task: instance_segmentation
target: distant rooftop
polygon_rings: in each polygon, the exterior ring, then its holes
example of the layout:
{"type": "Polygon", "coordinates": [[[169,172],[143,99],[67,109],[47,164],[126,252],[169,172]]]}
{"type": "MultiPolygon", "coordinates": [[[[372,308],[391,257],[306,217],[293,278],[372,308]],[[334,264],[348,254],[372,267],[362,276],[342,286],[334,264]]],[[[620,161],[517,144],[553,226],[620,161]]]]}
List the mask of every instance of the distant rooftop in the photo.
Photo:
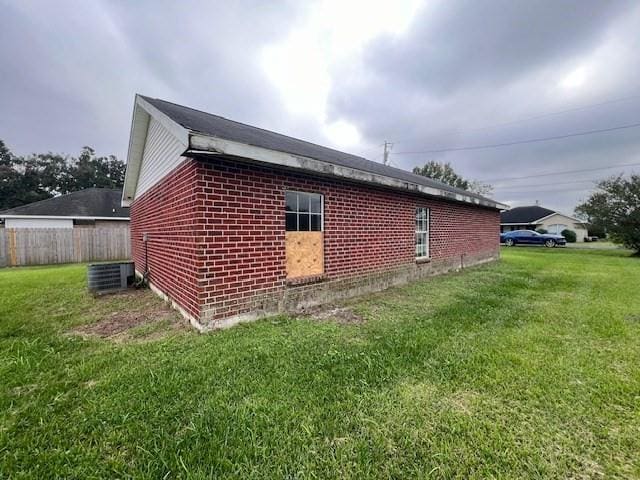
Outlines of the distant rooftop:
{"type": "Polygon", "coordinates": [[[532,206],[526,206],[516,207],[501,213],[501,223],[520,224],[528,224],[558,212],[536,205],[532,206]]]}
{"type": "Polygon", "coordinates": [[[123,218],[129,218],[129,208],[121,207],[122,189],[89,188],[78,191],[13,208],[0,212],[0,218],[7,216],[49,216],[82,217],[123,218]]]}

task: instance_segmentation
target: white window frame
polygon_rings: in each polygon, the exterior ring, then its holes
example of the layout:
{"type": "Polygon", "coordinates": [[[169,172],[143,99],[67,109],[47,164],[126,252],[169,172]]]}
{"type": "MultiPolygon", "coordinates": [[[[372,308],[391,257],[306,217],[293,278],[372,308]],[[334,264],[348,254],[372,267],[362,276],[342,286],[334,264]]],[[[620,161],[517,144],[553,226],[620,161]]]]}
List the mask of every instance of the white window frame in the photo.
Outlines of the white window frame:
{"type": "Polygon", "coordinates": [[[430,255],[430,209],[426,207],[421,207],[417,206],[415,210],[415,234],[414,238],[415,244],[415,259],[428,259],[430,255]],[[425,249],[424,254],[420,255],[418,251],[418,240],[419,236],[424,236],[424,243],[425,249]],[[420,229],[418,224],[423,211],[424,213],[424,228],[420,229]]]}
{"type": "MultiPolygon", "coordinates": [[[[320,195],[320,232],[324,232],[324,194],[316,192],[303,191],[291,190],[287,189],[285,192],[285,203],[286,201],[286,194],[289,193],[301,194],[310,195],[320,195]]],[[[299,217],[300,213],[298,204],[300,200],[296,196],[296,210],[291,212],[287,212],[285,209],[285,217],[287,213],[295,213],[296,215],[296,219],[297,229],[292,231],[299,231],[299,217]]],[[[319,214],[309,212],[309,216],[319,214]]],[[[305,231],[318,231],[316,230],[302,230],[305,231]]],[[[310,226],[311,224],[311,218],[309,218],[310,226]]],[[[286,228],[286,220],[285,222],[285,230],[286,228]]]]}

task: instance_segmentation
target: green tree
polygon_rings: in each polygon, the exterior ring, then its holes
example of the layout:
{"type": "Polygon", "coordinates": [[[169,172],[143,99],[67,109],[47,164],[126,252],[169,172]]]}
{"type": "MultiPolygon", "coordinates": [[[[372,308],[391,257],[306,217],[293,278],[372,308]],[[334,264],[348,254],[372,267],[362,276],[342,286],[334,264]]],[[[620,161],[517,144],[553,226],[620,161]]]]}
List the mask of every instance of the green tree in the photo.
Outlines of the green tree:
{"type": "Polygon", "coordinates": [[[491,185],[483,183],[479,181],[469,180],[464,178],[455,172],[450,163],[441,163],[433,161],[429,161],[423,167],[414,167],[413,173],[434,179],[451,186],[465,190],[482,195],[490,195],[493,189],[491,185]]]}
{"type": "Polygon", "coordinates": [[[52,195],[42,188],[39,176],[39,172],[35,164],[13,154],[1,139],[0,142],[0,210],[2,210],[48,198],[52,195]]]}
{"type": "Polygon", "coordinates": [[[1,139],[0,141],[0,210],[14,207],[45,199],[54,196],[92,187],[111,188],[122,188],[124,181],[125,165],[114,156],[102,157],[96,156],[95,151],[89,147],[84,147],[78,157],[72,157],[51,153],[34,154],[24,157],[20,157],[13,154],[1,139]]]}
{"type": "Polygon", "coordinates": [[[576,208],[576,214],[585,218],[589,223],[599,225],[605,228],[612,240],[634,250],[640,255],[640,175],[635,174],[626,179],[621,175],[604,180],[598,183],[598,191],[592,195],[588,200],[576,208]]]}
{"type": "Polygon", "coordinates": [[[587,225],[588,235],[591,236],[595,236],[599,238],[600,239],[605,239],[607,235],[606,230],[603,226],[595,224],[590,223],[587,225]]]}
{"type": "Polygon", "coordinates": [[[107,188],[122,188],[124,182],[125,164],[112,155],[107,157],[99,157],[95,155],[95,151],[90,147],[84,146],[78,158],[72,159],[67,170],[67,175],[62,184],[62,193],[66,193],[92,187],[107,188]]]}

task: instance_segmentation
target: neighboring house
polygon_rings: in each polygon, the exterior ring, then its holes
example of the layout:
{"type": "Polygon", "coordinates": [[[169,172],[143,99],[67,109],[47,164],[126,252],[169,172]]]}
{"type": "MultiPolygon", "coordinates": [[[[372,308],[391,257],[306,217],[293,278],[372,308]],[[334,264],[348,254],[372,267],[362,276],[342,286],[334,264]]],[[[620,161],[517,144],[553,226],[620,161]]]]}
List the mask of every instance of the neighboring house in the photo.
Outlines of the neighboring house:
{"type": "Polygon", "coordinates": [[[131,206],[132,249],[138,275],[146,275],[151,287],[175,306],[199,329],[216,328],[278,312],[304,308],[451,270],[498,259],[500,210],[508,207],[478,195],[424,177],[341,152],[161,100],[136,95],[135,100],[122,205],[131,206]]]}
{"type": "Polygon", "coordinates": [[[121,206],[122,190],[97,188],[90,188],[78,191],[13,208],[0,212],[0,221],[4,222],[5,228],[19,229],[24,228],[85,228],[89,227],[110,228],[128,227],[129,223],[129,209],[121,206]]]}
{"type": "Polygon", "coordinates": [[[501,213],[501,220],[500,229],[501,233],[506,232],[524,229],[534,230],[542,228],[553,234],[560,234],[563,230],[568,229],[576,232],[577,242],[583,242],[587,236],[587,227],[586,223],[576,218],[568,216],[550,209],[535,205],[536,206],[528,206],[516,207],[501,213]]]}
{"type": "Polygon", "coordinates": [[[129,209],[121,206],[122,190],[91,188],[25,205],[0,212],[0,267],[130,259],[131,254],[131,246],[129,224],[129,209]]]}

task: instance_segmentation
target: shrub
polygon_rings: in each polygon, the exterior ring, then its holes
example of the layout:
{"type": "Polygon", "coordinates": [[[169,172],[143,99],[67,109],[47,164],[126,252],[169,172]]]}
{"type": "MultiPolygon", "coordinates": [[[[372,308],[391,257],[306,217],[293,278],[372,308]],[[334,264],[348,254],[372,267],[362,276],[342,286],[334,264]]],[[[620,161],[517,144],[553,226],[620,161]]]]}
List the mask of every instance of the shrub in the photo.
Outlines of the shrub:
{"type": "Polygon", "coordinates": [[[536,231],[537,232],[541,234],[547,234],[548,232],[549,231],[543,228],[537,228],[536,231]]]}
{"type": "Polygon", "coordinates": [[[587,225],[588,231],[588,236],[596,236],[600,239],[602,239],[606,238],[606,231],[604,227],[600,225],[593,224],[589,224],[587,225]]]}
{"type": "Polygon", "coordinates": [[[566,229],[561,232],[561,235],[565,238],[568,243],[575,243],[577,239],[577,236],[575,232],[571,230],[567,229],[566,229]]]}

